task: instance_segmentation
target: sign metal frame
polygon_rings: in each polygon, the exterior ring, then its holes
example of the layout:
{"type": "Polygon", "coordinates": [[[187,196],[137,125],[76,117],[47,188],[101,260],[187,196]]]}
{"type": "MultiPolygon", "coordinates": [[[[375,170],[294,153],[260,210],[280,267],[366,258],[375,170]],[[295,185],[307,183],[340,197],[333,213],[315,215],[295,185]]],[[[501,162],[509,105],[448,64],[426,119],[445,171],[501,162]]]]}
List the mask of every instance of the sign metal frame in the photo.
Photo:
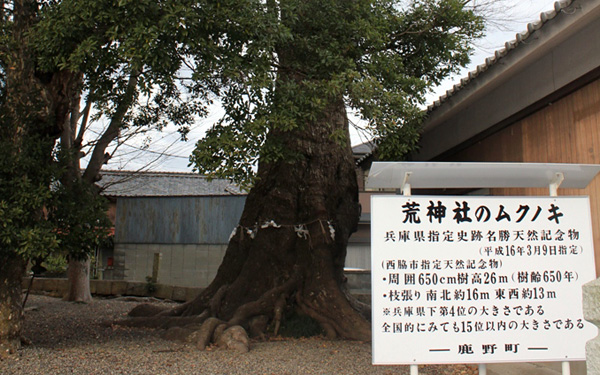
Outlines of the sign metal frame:
{"type": "MultiPolygon", "coordinates": [[[[451,163],[429,162],[373,162],[366,185],[367,189],[399,189],[404,196],[410,196],[413,188],[452,188],[517,187],[548,187],[551,198],[557,196],[559,186],[567,188],[585,188],[600,171],[600,165],[520,163],[451,163]]],[[[563,374],[570,374],[569,362],[563,361],[563,374]]],[[[419,374],[417,365],[411,365],[411,374],[419,374]]],[[[480,375],[486,373],[485,364],[479,364],[480,375]]],[[[372,248],[373,254],[376,248],[372,248]]],[[[453,363],[462,363],[458,361],[453,363]]]]}

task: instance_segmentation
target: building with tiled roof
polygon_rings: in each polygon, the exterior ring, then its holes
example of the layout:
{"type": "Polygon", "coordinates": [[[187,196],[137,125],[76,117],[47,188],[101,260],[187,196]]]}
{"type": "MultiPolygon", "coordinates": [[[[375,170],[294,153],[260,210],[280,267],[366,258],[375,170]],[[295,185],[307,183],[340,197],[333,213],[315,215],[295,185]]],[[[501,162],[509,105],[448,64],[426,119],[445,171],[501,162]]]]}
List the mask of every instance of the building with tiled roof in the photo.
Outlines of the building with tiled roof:
{"type": "Polygon", "coordinates": [[[101,179],[96,183],[101,189],[103,195],[113,197],[148,197],[171,196],[214,196],[241,195],[246,194],[238,186],[227,180],[221,179],[209,179],[205,176],[194,173],[168,172],[143,172],[106,170],[101,173],[101,179]]]}
{"type": "Polygon", "coordinates": [[[107,249],[100,254],[98,260],[104,278],[143,282],[152,275],[156,254],[160,254],[158,282],[176,286],[205,287],[213,278],[224,254],[232,229],[237,226],[245,202],[246,192],[228,180],[207,178],[195,173],[112,171],[101,171],[101,179],[96,183],[102,193],[110,201],[109,216],[114,224],[114,249],[107,249]]]}
{"type": "MultiPolygon", "coordinates": [[[[529,23],[524,31],[516,33],[514,40],[505,42],[504,48],[495,51],[493,55],[485,59],[483,63],[477,65],[475,70],[471,71],[444,94],[428,106],[428,112],[432,112],[436,108],[440,106],[448,99],[462,89],[468,86],[470,82],[495,65],[504,63],[503,58],[509,54],[513,50],[517,48],[527,48],[529,47],[520,47],[528,45],[539,37],[539,33],[535,35],[535,32],[541,29],[548,22],[553,20],[554,18],[562,13],[567,13],[573,11],[569,7],[571,6],[572,0],[555,1],[553,9],[541,13],[539,20],[529,23]]],[[[554,25],[549,27],[556,27],[554,25]]]]}
{"type": "MultiPolygon", "coordinates": [[[[428,108],[427,117],[424,123],[418,152],[411,155],[411,159],[417,161],[484,162],[522,162],[600,164],[600,0],[574,0],[556,2],[553,9],[540,15],[539,21],[530,23],[524,31],[489,58],[428,108]]],[[[596,177],[588,187],[582,190],[560,189],[558,195],[589,195],[590,199],[596,256],[596,270],[600,272],[600,178],[596,177]]],[[[490,195],[548,195],[547,189],[490,189],[490,195]]]]}
{"type": "Polygon", "coordinates": [[[540,21],[528,24],[525,32],[517,33],[515,39],[506,43],[505,47],[487,59],[466,77],[462,79],[428,108],[427,119],[424,123],[419,152],[413,155],[414,160],[426,160],[439,159],[482,138],[538,111],[564,97],[597,80],[600,76],[600,2],[595,0],[556,1],[554,9],[540,14],[540,21]]]}

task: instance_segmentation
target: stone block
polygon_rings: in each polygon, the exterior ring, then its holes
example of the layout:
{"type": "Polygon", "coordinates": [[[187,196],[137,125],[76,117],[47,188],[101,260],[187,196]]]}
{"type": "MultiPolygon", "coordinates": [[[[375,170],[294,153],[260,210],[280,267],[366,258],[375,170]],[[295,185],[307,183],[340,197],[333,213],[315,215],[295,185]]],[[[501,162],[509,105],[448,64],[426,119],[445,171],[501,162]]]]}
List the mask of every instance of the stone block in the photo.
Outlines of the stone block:
{"type": "Polygon", "coordinates": [[[31,277],[24,277],[22,280],[22,288],[25,290],[31,287],[31,291],[42,291],[42,279],[36,278],[33,279],[33,283],[32,284],[31,277]]]}
{"type": "Polygon", "coordinates": [[[42,278],[41,283],[40,290],[45,292],[49,294],[49,295],[53,297],[62,298],[66,293],[68,286],[66,278],[65,280],[50,278],[42,278]]]}
{"type": "Polygon", "coordinates": [[[105,280],[93,280],[96,284],[96,294],[101,295],[111,295],[111,281],[105,280]]]}
{"type": "Polygon", "coordinates": [[[162,284],[157,284],[156,287],[156,291],[154,294],[155,297],[165,299],[172,299],[174,286],[162,284]]]}
{"type": "Polygon", "coordinates": [[[58,283],[57,294],[62,297],[63,296],[67,294],[69,288],[69,284],[67,280],[58,283]]]}
{"type": "Polygon", "coordinates": [[[97,284],[94,282],[98,280],[90,280],[90,292],[93,296],[93,294],[97,294],[96,289],[97,284]]]}
{"type": "Polygon", "coordinates": [[[181,287],[177,286],[173,288],[172,299],[175,301],[185,301],[186,299],[186,287],[181,287]]]}
{"type": "Polygon", "coordinates": [[[126,295],[137,296],[145,296],[148,294],[146,288],[146,283],[140,282],[127,282],[127,286],[126,295]]]}
{"type": "MultiPolygon", "coordinates": [[[[584,318],[598,327],[600,327],[600,279],[596,279],[583,285],[583,308],[584,318]]],[[[587,374],[600,374],[600,338],[598,336],[588,341],[586,345],[586,352],[587,374]]]]}
{"type": "Polygon", "coordinates": [[[196,298],[204,288],[185,288],[186,290],[185,302],[190,301],[196,298]]]}
{"type": "Polygon", "coordinates": [[[111,281],[111,295],[115,296],[120,295],[125,295],[127,291],[127,282],[125,281],[111,281]]]}
{"type": "MultiPolygon", "coordinates": [[[[28,289],[31,282],[31,277],[23,277],[21,281],[21,288],[24,289],[28,289]]],[[[32,291],[33,289],[33,284],[32,286],[32,291]]]]}
{"type": "Polygon", "coordinates": [[[57,286],[58,282],[56,279],[40,279],[41,281],[41,289],[49,293],[55,293],[59,290],[57,286]]]}

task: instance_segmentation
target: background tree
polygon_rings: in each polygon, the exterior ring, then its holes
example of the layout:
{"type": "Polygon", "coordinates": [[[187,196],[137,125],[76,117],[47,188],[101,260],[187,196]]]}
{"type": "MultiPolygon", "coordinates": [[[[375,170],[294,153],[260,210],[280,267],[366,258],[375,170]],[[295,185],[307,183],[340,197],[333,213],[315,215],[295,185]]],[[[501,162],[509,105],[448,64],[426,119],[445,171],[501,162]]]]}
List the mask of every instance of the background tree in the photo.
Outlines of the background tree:
{"type": "Polygon", "coordinates": [[[57,255],[66,257],[70,266],[67,269],[67,275],[70,285],[67,293],[64,297],[64,300],[86,302],[91,301],[90,285],[89,281],[90,257],[103,242],[107,240],[111,224],[106,213],[108,207],[104,198],[98,194],[97,190],[93,185],[80,181],[69,181],[69,185],[58,184],[47,207],[48,213],[48,219],[53,227],[57,238],[60,242],[60,250],[57,255]],[[73,267],[73,263],[83,264],[83,267],[73,267]]]}
{"type": "MultiPolygon", "coordinates": [[[[185,87],[177,81],[175,74],[180,68],[186,56],[186,38],[211,38],[209,31],[216,23],[212,14],[204,14],[199,2],[183,0],[159,1],[73,1],[0,0],[0,107],[2,159],[0,163],[0,257],[0,353],[4,355],[18,348],[22,314],[21,280],[26,262],[32,257],[42,256],[59,248],[58,235],[71,254],[71,264],[85,271],[72,274],[86,276],[74,280],[73,286],[89,282],[86,262],[87,252],[94,240],[81,237],[83,229],[79,224],[92,228],[98,226],[97,201],[87,194],[94,194],[91,186],[99,177],[99,171],[108,158],[106,151],[108,145],[129,128],[154,127],[159,128],[167,122],[185,127],[203,108],[200,103],[204,90],[196,85],[194,99],[181,94],[185,87]],[[108,120],[108,124],[97,141],[91,144],[91,158],[84,174],[80,174],[79,163],[84,145],[84,135],[91,120],[108,120]],[[78,202],[87,204],[75,213],[72,198],[83,192],[86,197],[78,202]],[[47,208],[60,229],[51,227],[43,211],[47,208]],[[61,174],[54,174],[56,161],[62,165],[61,174]],[[60,154],[55,150],[56,140],[60,140],[60,154]],[[50,188],[53,182],[59,189],[53,192],[50,188]],[[86,223],[76,223],[80,219],[92,220],[86,223]]],[[[90,294],[85,287],[71,297],[85,300],[90,294]]]]}
{"type": "Polygon", "coordinates": [[[0,147],[2,151],[0,155],[0,359],[20,348],[20,338],[22,307],[21,281],[24,273],[27,260],[34,257],[43,257],[59,247],[53,228],[43,217],[43,209],[50,200],[51,195],[48,186],[51,176],[46,168],[40,166],[37,158],[39,154],[47,145],[45,140],[32,135],[27,127],[20,125],[18,130],[27,139],[18,144],[14,144],[16,128],[4,116],[0,116],[0,147]]]}
{"type": "Polygon", "coordinates": [[[59,138],[59,161],[65,168],[60,180],[64,205],[55,204],[54,217],[61,217],[61,226],[69,222],[68,218],[78,218],[67,225],[72,229],[62,232],[66,236],[77,236],[62,241],[69,258],[68,269],[69,285],[68,300],[91,301],[89,289],[90,252],[96,240],[75,228],[81,224],[78,220],[92,220],[84,224],[90,228],[96,227],[99,219],[97,209],[98,191],[92,186],[101,178],[100,171],[109,160],[120,142],[151,129],[160,130],[167,124],[176,124],[184,137],[190,124],[203,113],[206,100],[205,90],[196,86],[195,96],[186,95],[185,81],[181,81],[177,75],[185,62],[187,39],[201,37],[208,32],[198,26],[197,2],[182,0],[160,1],[65,0],[51,3],[42,9],[39,20],[30,32],[40,69],[45,72],[60,71],[76,72],[77,81],[59,138]],[[78,216],[72,209],[73,199],[82,195],[89,197],[80,201],[78,216]],[[106,123],[97,135],[89,136],[91,124],[106,123]],[[89,153],[89,162],[81,174],[81,158],[89,153]]]}
{"type": "Polygon", "coordinates": [[[22,314],[21,281],[27,260],[35,256],[42,256],[59,246],[53,229],[45,219],[43,209],[47,204],[51,195],[49,187],[53,177],[52,156],[55,138],[60,132],[60,123],[65,118],[74,77],[68,72],[42,74],[35,64],[35,57],[29,39],[28,32],[37,19],[39,9],[37,1],[19,0],[12,2],[1,2],[0,13],[0,146],[2,150],[0,156],[0,357],[13,352],[20,346],[20,333],[22,314]]]}
{"type": "MultiPolygon", "coordinates": [[[[123,324],[151,324],[165,326],[194,324],[183,334],[198,339],[201,348],[209,341],[215,329],[219,332],[232,325],[242,325],[258,335],[271,328],[276,334],[285,312],[296,309],[316,320],[330,337],[370,340],[369,311],[347,292],[343,273],[348,237],[356,228],[359,216],[358,191],[348,132],[347,107],[357,110],[378,138],[381,152],[398,155],[409,150],[416,140],[424,95],[430,87],[468,62],[471,40],[482,33],[482,21],[463,0],[380,1],[376,0],[269,0],[265,2],[246,0],[244,14],[233,14],[226,35],[218,41],[219,57],[210,76],[199,72],[193,77],[203,83],[209,82],[221,98],[227,115],[197,145],[191,159],[198,171],[220,177],[228,177],[252,186],[239,225],[233,232],[223,261],[213,282],[195,300],[180,307],[148,318],[139,317],[123,324]],[[201,321],[200,333],[190,336],[201,321]]],[[[148,315],[145,307],[139,307],[132,315],[148,315]]]]}

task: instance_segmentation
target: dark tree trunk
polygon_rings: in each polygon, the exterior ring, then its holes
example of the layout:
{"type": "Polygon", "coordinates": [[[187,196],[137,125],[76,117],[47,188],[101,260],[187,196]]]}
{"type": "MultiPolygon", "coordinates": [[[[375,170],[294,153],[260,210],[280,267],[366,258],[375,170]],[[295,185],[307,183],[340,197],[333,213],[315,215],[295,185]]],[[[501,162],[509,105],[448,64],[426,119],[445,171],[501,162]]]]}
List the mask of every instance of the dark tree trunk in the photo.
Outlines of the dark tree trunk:
{"type": "Polygon", "coordinates": [[[25,263],[19,256],[7,255],[0,263],[0,358],[3,358],[13,353],[20,348],[21,342],[20,336],[22,323],[22,314],[23,310],[21,281],[24,274],[25,267],[25,263]]]}
{"type": "MultiPolygon", "coordinates": [[[[294,305],[321,324],[328,336],[370,341],[370,325],[367,319],[354,308],[356,304],[345,290],[344,266],[348,239],[357,226],[359,211],[357,183],[349,140],[342,144],[332,136],[343,131],[348,137],[348,121],[342,99],[330,104],[319,121],[292,132],[273,131],[268,135],[299,156],[293,161],[282,160],[270,163],[261,163],[258,172],[258,182],[248,195],[240,224],[230,242],[217,276],[206,290],[193,301],[173,311],[163,312],[159,320],[150,318],[145,322],[168,326],[175,324],[175,317],[169,324],[166,315],[205,318],[211,316],[225,322],[226,326],[242,325],[247,328],[255,319],[272,322],[278,328],[284,306],[294,305]]],[[[181,319],[185,323],[198,323],[197,319],[181,319]]],[[[137,325],[134,320],[126,324],[137,325]]]]}
{"type": "MultiPolygon", "coordinates": [[[[6,90],[4,103],[0,111],[3,117],[3,137],[14,144],[16,153],[29,153],[34,143],[38,148],[32,153],[22,158],[38,157],[34,171],[28,170],[29,164],[20,170],[24,178],[40,182],[39,171],[52,164],[54,144],[67,120],[73,92],[81,75],[67,71],[48,73],[37,71],[36,57],[29,45],[28,33],[37,21],[39,2],[32,0],[16,0],[13,5],[13,23],[7,36],[12,39],[10,51],[4,51],[8,69],[5,72],[6,90]]],[[[20,334],[22,318],[21,282],[25,265],[24,255],[10,249],[4,249],[0,262],[0,357],[15,351],[20,345],[20,334]]],[[[34,221],[44,221],[41,208],[38,212],[28,212],[24,214],[34,221]]],[[[50,186],[49,178],[44,184],[50,186]]]]}

